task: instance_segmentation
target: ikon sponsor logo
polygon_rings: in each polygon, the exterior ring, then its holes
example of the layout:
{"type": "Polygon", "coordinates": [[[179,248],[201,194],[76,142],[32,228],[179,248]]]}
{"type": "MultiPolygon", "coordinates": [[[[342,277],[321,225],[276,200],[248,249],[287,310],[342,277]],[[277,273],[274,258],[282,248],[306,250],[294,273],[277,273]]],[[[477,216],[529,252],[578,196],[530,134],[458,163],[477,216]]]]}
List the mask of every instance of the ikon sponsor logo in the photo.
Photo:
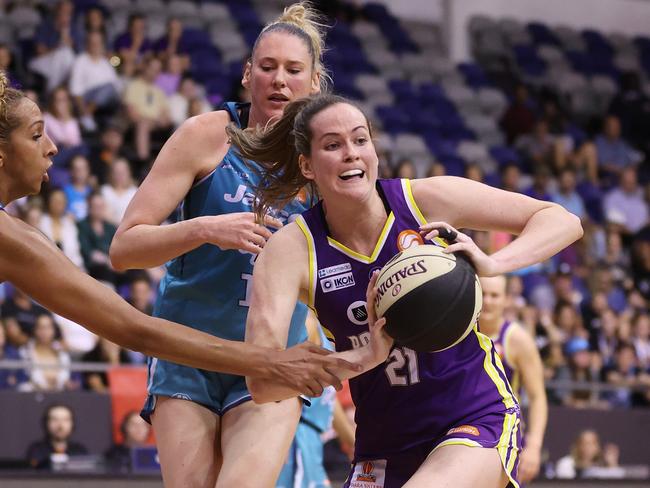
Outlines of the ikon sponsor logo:
{"type": "Polygon", "coordinates": [[[320,269],[318,271],[318,279],[338,274],[351,271],[352,268],[350,263],[346,263],[342,264],[320,269]]]}
{"type": "Polygon", "coordinates": [[[355,285],[353,274],[350,272],[343,274],[329,277],[321,280],[320,282],[323,293],[328,293],[337,290],[346,288],[351,287],[355,285]]]}

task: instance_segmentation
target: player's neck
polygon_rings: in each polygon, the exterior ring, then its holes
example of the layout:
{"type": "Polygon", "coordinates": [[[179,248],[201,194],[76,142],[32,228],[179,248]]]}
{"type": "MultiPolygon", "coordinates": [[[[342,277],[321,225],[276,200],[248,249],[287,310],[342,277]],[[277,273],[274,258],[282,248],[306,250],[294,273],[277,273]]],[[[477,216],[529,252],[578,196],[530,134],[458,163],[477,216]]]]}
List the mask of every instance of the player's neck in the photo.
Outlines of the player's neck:
{"type": "Polygon", "coordinates": [[[351,205],[349,201],[341,200],[330,200],[324,204],[324,210],[331,237],[353,250],[366,255],[371,254],[387,219],[386,211],[378,194],[374,192],[368,201],[361,204],[351,205]]]}
{"type": "Polygon", "coordinates": [[[490,337],[495,336],[499,333],[501,328],[505,321],[503,316],[500,316],[493,320],[487,320],[482,317],[479,321],[480,327],[480,331],[484,334],[490,337]]]}

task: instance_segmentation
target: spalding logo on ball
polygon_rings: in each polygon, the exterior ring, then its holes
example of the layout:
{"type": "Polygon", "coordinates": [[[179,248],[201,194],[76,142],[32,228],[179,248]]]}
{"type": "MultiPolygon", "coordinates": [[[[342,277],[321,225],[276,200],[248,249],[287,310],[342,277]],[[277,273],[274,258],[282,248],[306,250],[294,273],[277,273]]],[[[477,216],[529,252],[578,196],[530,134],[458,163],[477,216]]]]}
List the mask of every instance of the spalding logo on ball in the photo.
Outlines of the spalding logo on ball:
{"type": "Polygon", "coordinates": [[[378,292],[375,302],[375,309],[378,317],[385,317],[387,322],[385,329],[398,345],[407,347],[419,352],[437,352],[450,348],[463,340],[474,327],[482,306],[482,290],[474,269],[468,259],[461,254],[446,254],[441,247],[433,245],[421,245],[410,247],[394,256],[380,271],[376,284],[378,292]]]}

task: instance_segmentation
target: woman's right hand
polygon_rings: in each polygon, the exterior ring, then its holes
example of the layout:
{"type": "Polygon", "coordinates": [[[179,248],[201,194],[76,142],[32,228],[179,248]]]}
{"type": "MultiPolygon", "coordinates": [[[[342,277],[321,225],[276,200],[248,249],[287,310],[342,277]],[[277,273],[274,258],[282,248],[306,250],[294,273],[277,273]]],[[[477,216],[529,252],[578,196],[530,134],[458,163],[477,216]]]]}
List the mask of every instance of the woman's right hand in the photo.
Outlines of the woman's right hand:
{"type": "Polygon", "coordinates": [[[269,216],[265,216],[265,226],[258,224],[254,212],[240,212],[219,215],[198,217],[201,223],[201,230],[204,242],[218,246],[221,250],[237,249],[257,254],[261,251],[272,234],[266,227],[278,229],[284,226],[279,220],[269,216]]]}
{"type": "Polygon", "coordinates": [[[370,342],[368,345],[372,352],[373,361],[379,364],[386,360],[393,346],[394,340],[385,332],[384,327],[386,323],[386,319],[382,317],[378,319],[375,310],[375,302],[377,295],[376,283],[379,272],[378,270],[373,273],[367,288],[366,306],[368,317],[368,322],[370,333],[370,342]]]}

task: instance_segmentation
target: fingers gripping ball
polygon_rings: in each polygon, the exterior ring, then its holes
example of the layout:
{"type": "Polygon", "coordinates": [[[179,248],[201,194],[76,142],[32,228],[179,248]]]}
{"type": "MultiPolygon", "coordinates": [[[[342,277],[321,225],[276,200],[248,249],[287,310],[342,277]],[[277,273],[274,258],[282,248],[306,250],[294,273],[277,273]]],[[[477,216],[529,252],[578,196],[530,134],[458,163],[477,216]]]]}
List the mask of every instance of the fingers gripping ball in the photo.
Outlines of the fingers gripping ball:
{"type": "Polygon", "coordinates": [[[400,345],[408,347],[419,352],[436,352],[449,348],[463,340],[475,325],[482,306],[482,292],[478,278],[470,262],[460,254],[445,254],[440,247],[432,245],[422,245],[409,248],[393,257],[381,270],[377,280],[378,293],[375,302],[375,308],[378,317],[386,317],[386,332],[400,345]]]}

